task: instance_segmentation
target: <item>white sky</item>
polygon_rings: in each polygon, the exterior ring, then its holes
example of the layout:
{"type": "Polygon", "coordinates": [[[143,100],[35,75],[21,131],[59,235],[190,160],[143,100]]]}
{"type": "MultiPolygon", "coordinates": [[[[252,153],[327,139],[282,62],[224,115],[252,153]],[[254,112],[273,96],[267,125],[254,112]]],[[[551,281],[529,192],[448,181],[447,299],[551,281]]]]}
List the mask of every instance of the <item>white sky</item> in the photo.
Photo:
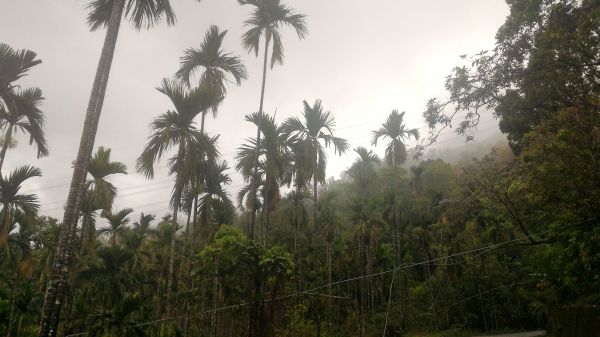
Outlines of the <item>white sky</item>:
{"type": "MultiPolygon", "coordinates": [[[[493,46],[495,33],[509,12],[503,0],[371,0],[287,0],[288,4],[308,16],[309,37],[299,41],[292,30],[284,30],[285,63],[267,74],[265,112],[272,114],[276,111],[279,123],[289,116],[301,114],[303,99],[312,103],[318,97],[335,116],[338,130],[337,135],[348,139],[353,147],[370,145],[371,131],[379,126],[393,109],[407,112],[408,126],[423,128],[422,113],[429,98],[445,96],[443,84],[452,67],[460,63],[459,55],[476,53],[493,46]]],[[[169,99],[155,90],[163,77],[170,77],[178,68],[180,55],[185,48],[198,46],[209,26],[215,24],[228,31],[224,45],[225,50],[242,56],[250,77],[241,87],[231,87],[216,120],[208,118],[206,127],[209,134],[221,134],[220,151],[232,167],[235,150],[246,138],[255,135],[255,129],[243,119],[244,115],[258,109],[262,62],[242,49],[240,39],[249,8],[240,7],[235,0],[171,0],[179,21],[174,27],[159,26],[149,31],[136,32],[127,24],[122,25],[95,146],[111,147],[113,159],[126,163],[130,174],[111,179],[120,189],[120,195],[114,206],[118,208],[131,207],[137,210],[131,221],[137,220],[139,211],[161,215],[167,211],[171,180],[166,174],[164,161],[158,164],[158,173],[152,182],[135,173],[135,160],[141,152],[148,136],[148,125],[153,118],[171,107],[169,99]]],[[[51,156],[39,160],[25,137],[7,154],[4,172],[23,164],[35,165],[43,170],[44,176],[27,183],[25,191],[39,193],[42,204],[42,213],[62,219],[62,209],[71,175],[71,163],[75,157],[86,107],[105,31],[90,33],[86,23],[85,1],[65,0],[0,0],[0,41],[18,49],[25,48],[35,51],[44,62],[19,83],[24,87],[38,85],[46,98],[43,109],[47,117],[47,136],[51,156]]],[[[353,151],[338,158],[330,151],[327,176],[337,176],[355,160],[353,151]]],[[[476,140],[498,132],[496,124],[488,118],[482,124],[476,140]]],[[[463,145],[463,140],[446,132],[439,146],[454,147],[463,145]]],[[[230,188],[233,198],[243,182],[238,174],[232,170],[233,183],[230,188]]],[[[383,148],[375,150],[383,155],[383,148]]]]}

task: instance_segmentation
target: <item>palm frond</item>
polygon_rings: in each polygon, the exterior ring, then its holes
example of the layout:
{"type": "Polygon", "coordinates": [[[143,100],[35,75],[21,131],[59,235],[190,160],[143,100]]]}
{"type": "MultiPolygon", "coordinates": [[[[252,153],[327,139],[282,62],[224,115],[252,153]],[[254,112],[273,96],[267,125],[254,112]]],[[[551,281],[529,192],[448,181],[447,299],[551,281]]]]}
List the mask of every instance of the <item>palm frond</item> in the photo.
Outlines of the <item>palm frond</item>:
{"type": "MultiPolygon", "coordinates": [[[[170,0],[127,0],[124,11],[124,16],[128,18],[134,28],[138,30],[151,28],[156,24],[164,20],[169,25],[173,25],[176,20],[175,14],[170,4],[170,0]]],[[[114,0],[93,0],[88,3],[87,8],[89,11],[87,21],[90,28],[93,31],[108,25],[114,0]]]]}

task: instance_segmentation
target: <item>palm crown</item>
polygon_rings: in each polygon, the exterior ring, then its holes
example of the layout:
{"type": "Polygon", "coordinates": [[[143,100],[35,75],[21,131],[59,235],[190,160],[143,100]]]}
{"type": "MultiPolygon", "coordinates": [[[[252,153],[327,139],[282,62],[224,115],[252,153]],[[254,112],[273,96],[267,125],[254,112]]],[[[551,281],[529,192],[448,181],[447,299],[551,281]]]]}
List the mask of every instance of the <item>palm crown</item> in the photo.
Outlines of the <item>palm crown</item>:
{"type": "MultiPolygon", "coordinates": [[[[175,23],[176,17],[169,0],[121,0],[126,2],[124,13],[124,17],[129,19],[133,26],[138,30],[145,28],[147,29],[164,20],[171,26],[175,23]]],[[[89,11],[87,20],[90,27],[93,31],[108,25],[113,4],[117,0],[91,0],[87,6],[89,11]]]]}
{"type": "Polygon", "coordinates": [[[363,189],[364,190],[368,184],[373,178],[377,165],[381,163],[380,158],[372,151],[367,149],[363,147],[358,147],[354,150],[358,157],[349,169],[349,173],[353,178],[357,180],[363,189]]]}
{"type": "Polygon", "coordinates": [[[31,213],[36,212],[39,207],[38,198],[35,194],[25,194],[19,193],[24,182],[29,179],[35,177],[40,177],[42,173],[40,169],[30,166],[21,166],[13,171],[6,177],[0,176],[0,203],[3,207],[2,212],[2,220],[0,232],[0,247],[4,246],[8,238],[10,224],[13,212],[17,210],[26,213],[31,213]]]}
{"type": "Polygon", "coordinates": [[[245,25],[249,29],[242,35],[242,43],[244,47],[248,52],[252,52],[258,56],[259,47],[261,38],[264,34],[265,42],[268,46],[272,39],[273,47],[271,58],[271,68],[276,64],[282,64],[284,56],[284,49],[281,37],[280,28],[284,26],[292,27],[296,32],[299,38],[304,38],[308,32],[305,21],[305,15],[297,13],[279,0],[237,0],[242,5],[250,5],[254,7],[251,17],[245,21],[245,25]]]}
{"type": "MultiPolygon", "coordinates": [[[[175,110],[170,110],[162,114],[153,121],[150,126],[152,133],[146,146],[137,161],[136,167],[138,171],[150,178],[154,177],[154,170],[153,166],[154,162],[159,161],[165,152],[175,145],[183,146],[182,150],[186,150],[186,145],[198,144],[199,145],[206,145],[211,142],[206,136],[202,135],[195,126],[194,118],[202,111],[213,106],[222,100],[222,96],[209,88],[196,88],[188,91],[182,85],[172,81],[164,79],[161,86],[157,90],[167,96],[175,106],[175,110]]],[[[185,158],[179,158],[181,166],[185,158]]]]}
{"type": "Polygon", "coordinates": [[[296,117],[289,118],[284,122],[284,127],[289,134],[299,140],[305,141],[307,146],[309,146],[312,154],[313,160],[317,160],[316,165],[317,172],[313,172],[318,178],[318,180],[323,181],[325,177],[326,157],[325,148],[333,145],[335,152],[339,154],[343,153],[349,148],[349,144],[345,139],[334,136],[333,131],[335,124],[335,119],[330,111],[324,111],[320,100],[316,100],[311,107],[307,101],[303,101],[304,109],[303,113],[304,121],[296,117]]]}
{"type": "Polygon", "coordinates": [[[114,213],[110,210],[106,210],[102,212],[102,217],[108,220],[109,226],[100,230],[100,233],[105,233],[109,235],[109,242],[111,246],[116,246],[116,241],[118,236],[122,236],[126,229],[126,226],[129,221],[128,215],[134,211],[130,208],[125,208],[114,213]]]}
{"type": "Polygon", "coordinates": [[[199,79],[199,84],[208,86],[219,90],[224,95],[226,92],[227,75],[231,75],[237,85],[241,85],[242,80],[247,78],[247,74],[246,69],[241,60],[238,56],[233,56],[229,53],[225,53],[221,48],[225,36],[227,31],[220,32],[218,27],[214,25],[209,28],[204,39],[199,48],[189,48],[185,50],[181,60],[180,68],[175,75],[190,87],[191,78],[196,71],[200,68],[204,69],[199,79]]]}
{"type": "Polygon", "coordinates": [[[3,164],[7,148],[14,143],[13,136],[18,130],[29,135],[31,144],[35,143],[40,157],[48,155],[48,148],[46,142],[44,130],[45,118],[43,113],[39,108],[43,100],[42,91],[38,88],[18,89],[18,85],[14,83],[26,75],[31,68],[41,63],[35,52],[28,50],[16,50],[5,44],[0,44],[0,127],[4,133],[2,148],[0,155],[0,169],[3,164]]]}
{"type": "Polygon", "coordinates": [[[387,163],[393,166],[400,164],[406,160],[406,147],[405,142],[411,139],[411,137],[417,140],[419,139],[419,130],[415,128],[411,129],[407,128],[404,121],[405,112],[399,113],[398,110],[393,110],[387,119],[385,123],[382,124],[381,128],[372,132],[373,136],[372,144],[376,146],[380,138],[389,138],[390,142],[386,148],[385,155],[385,159],[387,163]]]}
{"type": "Polygon", "coordinates": [[[91,201],[96,208],[97,209],[110,209],[117,192],[116,187],[105,179],[111,175],[118,174],[127,174],[127,169],[124,163],[111,161],[111,149],[102,147],[99,147],[94,156],[92,157],[88,166],[88,172],[92,179],[87,181],[88,189],[90,192],[91,201]]]}

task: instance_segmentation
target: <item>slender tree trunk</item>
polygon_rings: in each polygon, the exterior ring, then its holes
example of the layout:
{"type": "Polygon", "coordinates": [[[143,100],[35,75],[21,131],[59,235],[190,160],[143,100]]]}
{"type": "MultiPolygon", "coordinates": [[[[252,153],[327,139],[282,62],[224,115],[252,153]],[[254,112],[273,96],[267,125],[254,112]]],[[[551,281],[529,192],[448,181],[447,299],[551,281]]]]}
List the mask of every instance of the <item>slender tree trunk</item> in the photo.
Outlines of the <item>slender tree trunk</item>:
{"type": "Polygon", "coordinates": [[[0,231],[0,247],[4,247],[7,244],[9,235],[9,230],[11,219],[11,211],[7,204],[4,204],[2,214],[3,212],[3,218],[0,231]]]}
{"type": "Polygon", "coordinates": [[[206,111],[202,111],[201,114],[201,128],[200,130],[202,134],[204,134],[205,122],[206,111]]]}
{"type": "Polygon", "coordinates": [[[219,261],[217,258],[216,263],[216,270],[213,276],[213,313],[211,314],[211,318],[213,331],[212,337],[217,337],[217,331],[218,333],[217,324],[217,318],[218,296],[218,275],[219,261]]]}
{"type": "MultiPolygon", "coordinates": [[[[270,176],[267,172],[265,175],[265,180],[264,211],[265,215],[264,234],[264,247],[268,247],[269,222],[270,208],[269,190],[270,186],[270,176]]],[[[269,160],[267,157],[267,161],[269,160]]]]}
{"type": "MultiPolygon", "coordinates": [[[[320,230],[317,218],[317,207],[318,201],[317,203],[318,191],[317,169],[318,167],[318,153],[315,154],[315,159],[313,171],[313,219],[314,229],[315,235],[318,235],[319,230],[320,230]]],[[[316,242],[316,237],[315,240],[316,242]]]]}
{"type": "Polygon", "coordinates": [[[296,188],[295,212],[294,235],[294,265],[296,282],[296,291],[300,291],[300,284],[299,273],[300,269],[299,266],[299,262],[297,250],[298,241],[299,237],[300,213],[300,185],[297,181],[296,188]]]}
{"type": "Polygon", "coordinates": [[[318,153],[315,153],[313,172],[313,224],[314,228],[313,229],[314,234],[313,240],[315,256],[315,260],[317,276],[317,283],[320,282],[319,273],[320,275],[320,245],[319,241],[320,225],[318,219],[318,214],[317,210],[318,204],[318,182],[317,178],[318,160],[318,153]]]}
{"type": "Polygon", "coordinates": [[[106,35],[89,101],[70,187],[58,242],[53,263],[51,275],[46,291],[41,320],[40,337],[55,337],[63,301],[63,293],[70,268],[70,240],[70,228],[76,225],[79,208],[84,189],[88,166],[95,139],[97,129],[105,94],[111,66],[124,8],[125,0],[115,0],[112,7],[106,35]]]}
{"type": "Polygon", "coordinates": [[[198,197],[197,195],[194,199],[193,219],[192,221],[193,227],[193,236],[195,239],[199,239],[200,237],[200,230],[198,222],[198,216],[197,212],[198,204],[198,197]]]}
{"type": "Polygon", "coordinates": [[[167,282],[166,314],[170,315],[173,304],[172,301],[172,294],[175,290],[174,278],[175,270],[176,240],[177,228],[178,226],[177,221],[181,197],[183,173],[182,174],[183,164],[183,159],[185,147],[185,141],[180,141],[178,152],[177,165],[177,169],[175,185],[174,198],[173,215],[172,220],[173,224],[172,235],[170,244],[169,267],[167,282]]]}
{"type": "MultiPolygon", "coordinates": [[[[188,272],[190,268],[191,264],[191,249],[190,236],[191,232],[190,228],[191,218],[192,213],[190,208],[188,211],[185,230],[185,241],[182,254],[182,259],[181,266],[179,270],[179,280],[183,280],[184,289],[184,294],[183,303],[181,303],[184,312],[187,314],[189,313],[189,300],[190,296],[189,292],[190,288],[190,282],[188,278],[188,272]]],[[[183,325],[185,330],[187,330],[188,324],[188,319],[186,316],[183,320],[183,325]]],[[[176,302],[179,302],[179,294],[177,293],[177,298],[176,302]]]]}
{"type": "Polygon", "coordinates": [[[0,153],[0,173],[3,166],[4,161],[7,150],[12,138],[12,133],[13,129],[11,125],[9,125],[7,129],[7,131],[4,138],[4,143],[2,147],[2,149],[0,153]]]}
{"type": "MultiPolygon", "coordinates": [[[[263,73],[261,91],[260,101],[259,106],[259,124],[257,128],[256,144],[259,145],[261,137],[261,123],[263,112],[264,97],[265,91],[267,68],[268,52],[270,40],[265,35],[265,42],[263,66],[263,73]]],[[[252,180],[253,185],[252,188],[252,202],[251,204],[252,210],[250,226],[250,231],[249,235],[251,240],[254,240],[254,235],[256,219],[256,213],[257,185],[256,179],[258,172],[258,153],[256,153],[253,173],[252,180]]]]}
{"type": "Polygon", "coordinates": [[[18,268],[16,268],[14,273],[13,280],[13,287],[11,296],[10,307],[9,317],[8,321],[7,332],[6,337],[11,337],[12,327],[14,319],[14,315],[16,303],[16,299],[19,287],[19,285],[18,268]]]}

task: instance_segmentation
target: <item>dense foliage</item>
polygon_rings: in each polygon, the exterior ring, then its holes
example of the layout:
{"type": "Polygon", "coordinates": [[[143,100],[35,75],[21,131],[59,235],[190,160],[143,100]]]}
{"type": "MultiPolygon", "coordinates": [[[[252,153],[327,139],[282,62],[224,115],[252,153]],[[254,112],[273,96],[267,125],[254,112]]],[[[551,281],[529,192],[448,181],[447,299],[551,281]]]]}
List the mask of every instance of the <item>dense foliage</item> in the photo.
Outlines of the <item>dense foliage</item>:
{"type": "MultiPolygon", "coordinates": [[[[354,148],[355,162],[337,179],[326,180],[327,147],[339,154],[350,151],[351,144],[336,136],[334,114],[319,100],[298,104],[304,114],[281,121],[263,111],[264,80],[271,41],[271,66],[284,62],[280,28],[291,26],[302,39],[307,33],[304,17],[278,0],[239,0],[254,9],[242,41],[247,50],[257,55],[264,38],[263,87],[259,111],[245,117],[258,131],[258,137],[246,140],[237,151],[235,167],[247,183],[234,200],[227,192],[229,165],[219,157],[219,136],[209,137],[203,130],[208,111],[216,117],[221,102],[227,98],[226,83],[241,85],[247,74],[240,58],[220,50],[225,34],[213,25],[198,49],[187,48],[175,80],[165,79],[158,89],[174,107],[153,119],[148,143],[137,160],[137,171],[153,179],[155,164],[165,157],[174,182],[169,214],[142,214],[133,220],[131,208],[115,209],[112,204],[119,192],[110,177],[128,172],[125,164],[111,160],[111,149],[100,147],[75,167],[85,169],[84,179],[69,192],[78,194],[75,226],[40,214],[37,194],[21,192],[22,184],[43,174],[28,164],[0,176],[0,332],[7,336],[215,336],[400,336],[412,331],[469,330],[484,331],[543,327],[550,307],[559,303],[600,303],[600,174],[597,169],[600,153],[600,53],[600,6],[596,1],[510,0],[511,13],[498,32],[496,48],[473,57],[469,66],[456,67],[446,83],[450,99],[429,101],[424,117],[432,132],[415,148],[418,154],[435,141],[440,131],[458,121],[457,132],[472,140],[480,115],[492,110],[509,142],[494,148],[486,156],[459,163],[429,157],[413,165],[406,164],[409,142],[422,136],[404,122],[404,114],[395,110],[371,133],[373,144],[387,143],[381,158],[373,149],[354,148]],[[98,216],[110,225],[97,229],[98,216]]],[[[41,155],[47,155],[41,89],[19,89],[18,80],[39,62],[34,52],[0,44],[0,126],[3,133],[0,169],[7,151],[15,146],[14,132],[24,131],[41,155]]],[[[111,13],[131,19],[137,29],[164,19],[173,24],[174,15],[167,1],[91,1],[91,29],[116,25],[111,13]]]]}

